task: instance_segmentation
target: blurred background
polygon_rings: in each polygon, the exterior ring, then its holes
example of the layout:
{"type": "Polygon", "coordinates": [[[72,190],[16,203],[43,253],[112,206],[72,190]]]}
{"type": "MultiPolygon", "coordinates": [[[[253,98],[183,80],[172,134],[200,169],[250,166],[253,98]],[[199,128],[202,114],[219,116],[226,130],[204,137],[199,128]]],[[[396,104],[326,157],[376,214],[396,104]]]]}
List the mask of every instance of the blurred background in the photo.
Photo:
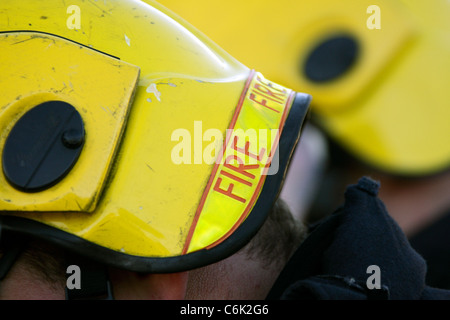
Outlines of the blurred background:
{"type": "Polygon", "coordinates": [[[276,0],[226,0],[158,0],[193,25],[245,65],[260,72],[269,79],[300,92],[312,94],[311,117],[297,149],[281,196],[288,204],[296,217],[309,225],[332,213],[342,202],[346,186],[355,183],[360,176],[366,175],[381,182],[380,195],[391,215],[405,232],[414,248],[428,261],[428,285],[450,289],[450,20],[450,0],[376,0],[276,0]]]}

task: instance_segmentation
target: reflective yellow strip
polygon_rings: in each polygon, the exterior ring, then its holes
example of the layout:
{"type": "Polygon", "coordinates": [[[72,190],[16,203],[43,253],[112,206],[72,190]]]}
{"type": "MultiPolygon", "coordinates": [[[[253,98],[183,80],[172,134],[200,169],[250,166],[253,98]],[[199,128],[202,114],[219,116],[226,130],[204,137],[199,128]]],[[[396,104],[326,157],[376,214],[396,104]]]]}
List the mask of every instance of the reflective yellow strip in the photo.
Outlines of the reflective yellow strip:
{"type": "Polygon", "coordinates": [[[225,147],[221,150],[199,205],[192,225],[186,241],[183,253],[189,253],[205,248],[211,248],[223,241],[244,221],[253,207],[260,193],[277,147],[280,134],[292,103],[294,91],[267,80],[259,73],[252,72],[241,97],[226,136],[225,147]]]}

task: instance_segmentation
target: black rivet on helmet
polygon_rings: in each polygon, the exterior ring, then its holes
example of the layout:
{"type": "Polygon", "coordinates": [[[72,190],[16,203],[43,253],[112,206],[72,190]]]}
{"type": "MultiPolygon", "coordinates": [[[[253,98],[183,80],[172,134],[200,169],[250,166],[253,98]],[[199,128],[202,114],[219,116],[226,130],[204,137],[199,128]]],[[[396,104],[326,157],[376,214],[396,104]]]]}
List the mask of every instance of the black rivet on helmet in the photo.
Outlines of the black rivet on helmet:
{"type": "Polygon", "coordinates": [[[347,35],[336,35],[326,39],[318,44],[311,52],[303,64],[303,72],[310,81],[322,83],[333,80],[341,76],[353,66],[357,59],[359,52],[359,46],[357,41],[353,36],[347,35]]]}
{"type": "Polygon", "coordinates": [[[27,192],[35,192],[49,188],[61,180],[70,170],[77,161],[83,146],[85,133],[82,118],[74,107],[64,101],[48,101],[37,106],[30,110],[21,117],[14,126],[8,136],[5,143],[2,160],[4,173],[9,183],[19,190],[27,192]]]}
{"type": "Polygon", "coordinates": [[[83,143],[84,141],[84,131],[82,131],[75,129],[71,128],[71,129],[64,131],[61,137],[62,139],[63,144],[68,148],[75,149],[79,148],[83,143]]]}

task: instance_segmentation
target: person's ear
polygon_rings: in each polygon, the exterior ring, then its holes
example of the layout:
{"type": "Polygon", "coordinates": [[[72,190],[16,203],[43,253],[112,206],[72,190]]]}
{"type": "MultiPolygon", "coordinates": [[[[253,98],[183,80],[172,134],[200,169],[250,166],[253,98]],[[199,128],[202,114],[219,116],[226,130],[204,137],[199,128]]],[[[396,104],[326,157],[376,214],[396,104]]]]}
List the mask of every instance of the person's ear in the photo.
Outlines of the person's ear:
{"type": "Polygon", "coordinates": [[[161,274],[144,274],[116,269],[112,269],[110,272],[110,278],[115,299],[120,300],[180,300],[185,298],[188,275],[188,272],[161,274]]]}

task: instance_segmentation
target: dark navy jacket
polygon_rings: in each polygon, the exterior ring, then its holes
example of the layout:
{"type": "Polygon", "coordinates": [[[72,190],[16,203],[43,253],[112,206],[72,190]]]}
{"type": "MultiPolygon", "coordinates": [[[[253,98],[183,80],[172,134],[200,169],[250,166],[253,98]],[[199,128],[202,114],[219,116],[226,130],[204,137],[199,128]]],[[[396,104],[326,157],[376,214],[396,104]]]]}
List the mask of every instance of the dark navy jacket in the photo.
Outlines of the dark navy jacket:
{"type": "Polygon", "coordinates": [[[364,176],[356,185],[349,186],[345,194],[345,203],[338,210],[315,226],[295,253],[278,278],[267,298],[271,300],[278,299],[316,299],[337,300],[396,299],[406,300],[421,299],[450,299],[450,291],[430,287],[425,283],[427,269],[426,262],[411,246],[403,232],[387,212],[385,206],[377,196],[380,184],[364,176]],[[378,268],[379,289],[373,287],[375,271],[370,266],[378,268]]]}

